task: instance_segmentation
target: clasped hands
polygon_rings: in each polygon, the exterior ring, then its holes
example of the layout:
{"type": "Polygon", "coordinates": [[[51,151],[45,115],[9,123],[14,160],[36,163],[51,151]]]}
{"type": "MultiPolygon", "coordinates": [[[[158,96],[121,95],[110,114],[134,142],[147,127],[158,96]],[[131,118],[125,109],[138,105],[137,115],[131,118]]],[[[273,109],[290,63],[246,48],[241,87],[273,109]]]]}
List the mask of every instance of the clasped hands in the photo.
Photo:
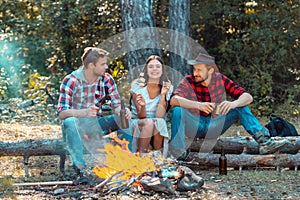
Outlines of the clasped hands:
{"type": "MultiPolygon", "coordinates": [[[[236,108],[237,107],[235,103],[233,102],[228,101],[224,101],[219,104],[218,103],[219,114],[228,114],[228,112],[232,109],[236,108]]],[[[208,114],[212,113],[216,107],[216,103],[208,102],[198,102],[198,110],[199,110],[208,114]]]]}

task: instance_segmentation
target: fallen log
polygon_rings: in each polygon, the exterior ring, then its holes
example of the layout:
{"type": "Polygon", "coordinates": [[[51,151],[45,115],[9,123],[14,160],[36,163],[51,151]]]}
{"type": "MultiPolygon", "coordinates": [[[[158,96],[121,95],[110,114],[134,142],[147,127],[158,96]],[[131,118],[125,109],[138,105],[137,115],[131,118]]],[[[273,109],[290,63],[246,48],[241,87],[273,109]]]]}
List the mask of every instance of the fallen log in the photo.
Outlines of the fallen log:
{"type": "Polygon", "coordinates": [[[34,140],[30,139],[28,140],[24,140],[16,142],[4,141],[0,141],[0,156],[38,156],[57,155],[66,154],[67,152],[65,148],[66,146],[63,140],[63,139],[40,140],[34,140]]]}
{"type": "MultiPolygon", "coordinates": [[[[25,176],[28,176],[28,164],[30,156],[41,156],[56,155],[60,156],[60,160],[59,167],[62,173],[64,172],[64,168],[66,156],[68,154],[65,143],[61,137],[61,139],[39,140],[25,140],[16,142],[4,141],[0,141],[0,156],[24,156],[24,162],[25,176]]],[[[244,150],[244,153],[251,154],[258,154],[258,144],[250,137],[240,137],[222,137],[216,140],[208,139],[200,139],[194,140],[189,148],[190,148],[192,152],[210,152],[219,153],[223,149],[226,154],[241,154],[244,150]]],[[[295,154],[299,152],[300,148],[300,137],[284,137],[289,141],[289,145],[280,152],[282,153],[291,154],[295,154]]],[[[275,136],[274,140],[283,139],[281,138],[276,138],[275,136]]],[[[85,153],[89,153],[86,150],[85,153]]]]}
{"type": "Polygon", "coordinates": [[[23,156],[24,158],[24,164],[25,176],[28,177],[29,173],[28,174],[28,169],[29,157],[32,156],[43,156],[56,155],[60,156],[60,158],[59,167],[61,172],[64,172],[64,168],[66,157],[67,152],[65,148],[66,147],[65,143],[62,139],[40,140],[36,140],[28,139],[30,140],[14,141],[15,142],[7,141],[0,141],[0,156],[23,156]]]}
{"type": "MultiPolygon", "coordinates": [[[[230,167],[236,168],[241,167],[286,167],[291,168],[295,167],[296,170],[300,164],[300,153],[294,154],[280,154],[258,155],[252,155],[243,153],[241,154],[226,154],[227,160],[227,166],[230,167]]],[[[220,154],[206,153],[201,153],[191,152],[188,157],[188,160],[193,160],[193,162],[195,162],[200,166],[218,166],[219,164],[219,160],[220,154]]]]}
{"type": "MultiPolygon", "coordinates": [[[[208,153],[208,152],[212,151],[215,153],[220,153],[222,149],[228,154],[241,154],[244,150],[244,153],[253,154],[259,154],[259,152],[258,143],[251,137],[238,136],[240,137],[222,137],[218,139],[196,139],[194,140],[189,148],[192,152],[208,153]]],[[[285,139],[289,142],[287,147],[284,148],[281,152],[281,153],[292,154],[297,154],[300,149],[300,137],[275,137],[272,139],[277,140],[285,139]]]]}

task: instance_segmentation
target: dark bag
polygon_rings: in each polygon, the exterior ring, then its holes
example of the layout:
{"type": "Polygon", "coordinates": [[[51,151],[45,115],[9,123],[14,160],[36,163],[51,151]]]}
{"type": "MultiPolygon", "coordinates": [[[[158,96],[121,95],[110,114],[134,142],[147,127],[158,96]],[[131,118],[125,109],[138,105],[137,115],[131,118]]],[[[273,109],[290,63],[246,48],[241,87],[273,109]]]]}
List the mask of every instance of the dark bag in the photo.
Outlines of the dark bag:
{"type": "Polygon", "coordinates": [[[270,118],[270,122],[264,126],[269,130],[270,134],[270,136],[272,137],[281,136],[279,137],[294,136],[298,136],[297,130],[296,129],[294,125],[288,121],[280,117],[273,115],[271,115],[270,118]]]}

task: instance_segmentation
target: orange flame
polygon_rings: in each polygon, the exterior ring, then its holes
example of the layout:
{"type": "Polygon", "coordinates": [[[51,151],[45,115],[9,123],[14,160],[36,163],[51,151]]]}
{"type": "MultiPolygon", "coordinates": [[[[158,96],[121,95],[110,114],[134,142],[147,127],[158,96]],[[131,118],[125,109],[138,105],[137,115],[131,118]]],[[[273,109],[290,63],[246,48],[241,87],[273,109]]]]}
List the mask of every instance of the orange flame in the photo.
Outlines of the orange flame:
{"type": "Polygon", "coordinates": [[[93,167],[93,170],[98,177],[106,179],[112,176],[116,173],[120,171],[124,172],[123,176],[119,177],[119,179],[124,179],[128,180],[132,175],[137,176],[143,173],[148,172],[155,171],[157,168],[154,163],[154,160],[150,156],[140,157],[139,154],[135,155],[129,151],[128,146],[129,142],[125,140],[126,139],[121,140],[115,136],[113,136],[116,142],[121,145],[106,144],[101,152],[106,152],[105,166],[101,165],[93,167]]]}

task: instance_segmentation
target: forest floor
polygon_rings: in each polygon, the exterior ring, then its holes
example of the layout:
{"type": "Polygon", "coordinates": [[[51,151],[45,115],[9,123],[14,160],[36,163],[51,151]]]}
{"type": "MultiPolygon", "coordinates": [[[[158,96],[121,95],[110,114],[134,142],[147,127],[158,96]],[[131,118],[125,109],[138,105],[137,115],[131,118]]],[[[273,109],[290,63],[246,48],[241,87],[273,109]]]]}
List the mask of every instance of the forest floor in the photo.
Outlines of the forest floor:
{"type": "MultiPolygon", "coordinates": [[[[228,169],[228,175],[219,176],[218,169],[213,167],[209,168],[205,167],[191,167],[195,173],[202,177],[205,181],[204,186],[195,191],[181,192],[176,195],[168,195],[163,193],[153,192],[130,192],[117,194],[113,193],[106,195],[95,191],[86,185],[72,186],[46,186],[12,187],[10,183],[34,182],[57,181],[67,181],[74,180],[75,174],[71,166],[71,162],[69,157],[67,157],[65,174],[63,174],[59,171],[58,164],[59,160],[59,156],[42,156],[38,157],[30,157],[29,162],[29,177],[25,177],[23,161],[23,157],[0,157],[0,199],[31,199],[35,200],[46,199],[182,199],[214,199],[212,200],[225,199],[300,199],[300,172],[286,168],[278,170],[271,168],[251,168],[241,171],[232,169],[228,169]]],[[[45,123],[23,123],[12,122],[8,123],[0,123],[0,141],[14,141],[28,139],[52,139],[61,137],[61,127],[58,125],[53,125],[45,123]]],[[[233,126],[225,135],[234,135],[238,130],[242,135],[246,133],[241,126],[233,126]]],[[[296,128],[299,130],[298,123],[296,128]]]]}

